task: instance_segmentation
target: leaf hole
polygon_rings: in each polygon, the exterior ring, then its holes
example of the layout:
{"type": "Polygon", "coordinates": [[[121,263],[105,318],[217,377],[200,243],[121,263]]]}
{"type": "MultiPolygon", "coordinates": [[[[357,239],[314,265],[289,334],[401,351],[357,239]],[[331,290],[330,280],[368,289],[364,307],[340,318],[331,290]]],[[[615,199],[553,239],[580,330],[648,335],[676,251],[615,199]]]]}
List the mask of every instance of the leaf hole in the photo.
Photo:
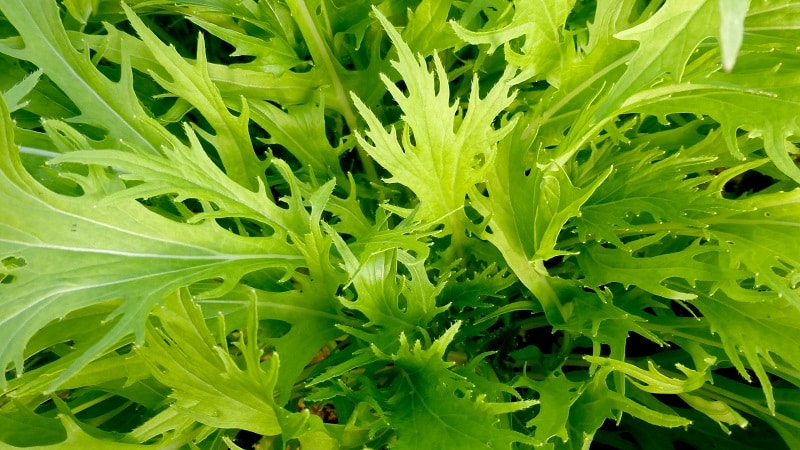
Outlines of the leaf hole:
{"type": "Polygon", "coordinates": [[[9,270],[13,270],[19,268],[27,266],[27,261],[22,257],[13,256],[9,256],[0,260],[0,262],[5,268],[9,270]]]}
{"type": "Polygon", "coordinates": [[[405,312],[408,306],[408,301],[405,295],[399,295],[397,299],[397,301],[398,309],[405,312]]]}
{"type": "Polygon", "coordinates": [[[483,153],[479,153],[473,156],[473,160],[472,169],[479,169],[483,167],[486,163],[486,155],[483,153]]]}

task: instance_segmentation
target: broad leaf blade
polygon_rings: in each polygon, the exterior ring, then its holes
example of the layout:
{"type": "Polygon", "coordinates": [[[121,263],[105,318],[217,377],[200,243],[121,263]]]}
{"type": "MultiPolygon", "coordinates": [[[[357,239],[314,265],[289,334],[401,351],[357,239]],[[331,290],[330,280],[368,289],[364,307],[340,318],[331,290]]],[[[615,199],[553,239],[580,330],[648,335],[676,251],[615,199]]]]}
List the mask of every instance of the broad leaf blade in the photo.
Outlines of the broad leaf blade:
{"type": "Polygon", "coordinates": [[[63,381],[96,356],[112,347],[124,337],[135,333],[141,340],[144,319],[153,305],[159,303],[167,293],[201,280],[215,278],[223,280],[219,287],[224,290],[246,273],[265,267],[292,267],[304,259],[287,242],[268,238],[244,238],[233,234],[210,222],[193,225],[179,224],[151,212],[133,200],[124,200],[108,205],[100,205],[109,181],[101,171],[94,169],[83,180],[84,196],[68,197],[51,192],[30,177],[19,161],[8,113],[2,104],[0,124],[0,207],[8,211],[26,211],[26,215],[3,215],[0,219],[0,256],[7,281],[0,285],[0,291],[5,313],[0,322],[0,339],[7,343],[0,351],[0,366],[6,368],[13,362],[18,374],[22,371],[23,351],[29,339],[48,323],[86,306],[121,298],[123,302],[113,316],[120,318],[113,330],[87,352],[58,381],[63,381]]]}

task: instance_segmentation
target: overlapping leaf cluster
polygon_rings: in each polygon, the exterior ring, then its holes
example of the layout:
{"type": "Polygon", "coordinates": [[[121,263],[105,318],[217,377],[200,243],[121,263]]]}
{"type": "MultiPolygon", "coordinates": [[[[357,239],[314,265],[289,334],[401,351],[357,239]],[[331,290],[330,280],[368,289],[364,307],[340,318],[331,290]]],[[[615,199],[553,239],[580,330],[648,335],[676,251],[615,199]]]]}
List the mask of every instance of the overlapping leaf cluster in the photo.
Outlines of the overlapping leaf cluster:
{"type": "Polygon", "coordinates": [[[795,0],[680,1],[486,0],[482,1],[188,0],[0,0],[0,366],[0,443],[9,448],[128,448],[477,449],[609,447],[671,449],[676,441],[698,448],[800,448],[800,377],[800,243],[800,170],[795,162],[800,144],[800,3],[795,0]]]}

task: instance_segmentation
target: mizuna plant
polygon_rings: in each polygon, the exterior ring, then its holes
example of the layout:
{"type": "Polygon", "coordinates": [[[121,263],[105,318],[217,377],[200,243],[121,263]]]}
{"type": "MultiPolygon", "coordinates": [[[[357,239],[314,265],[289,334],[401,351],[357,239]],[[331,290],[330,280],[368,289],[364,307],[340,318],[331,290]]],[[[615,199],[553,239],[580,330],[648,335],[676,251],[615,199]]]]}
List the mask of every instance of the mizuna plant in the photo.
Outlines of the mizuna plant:
{"type": "Polygon", "coordinates": [[[800,189],[800,28],[798,0],[484,0],[469,2],[441,0],[0,0],[0,366],[0,442],[4,448],[395,449],[800,448],[800,189]]]}

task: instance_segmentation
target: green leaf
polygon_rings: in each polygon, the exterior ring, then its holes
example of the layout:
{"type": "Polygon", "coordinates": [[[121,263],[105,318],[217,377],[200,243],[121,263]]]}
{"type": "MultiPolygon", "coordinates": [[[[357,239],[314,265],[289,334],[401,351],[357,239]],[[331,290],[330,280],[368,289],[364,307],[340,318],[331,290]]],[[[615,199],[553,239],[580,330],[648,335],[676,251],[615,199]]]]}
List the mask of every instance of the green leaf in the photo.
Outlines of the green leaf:
{"type": "Polygon", "coordinates": [[[718,25],[720,20],[715,1],[692,2],[668,1],[650,19],[632,28],[620,32],[615,35],[616,39],[638,41],[639,46],[627,64],[627,69],[611,89],[597,117],[601,117],[610,109],[623,102],[628,97],[645,87],[654,80],[668,73],[676,81],[680,81],[683,77],[685,66],[691,54],[702,41],[713,36],[713,31],[718,25]]]}
{"type": "Polygon", "coordinates": [[[331,47],[330,24],[326,24],[327,15],[317,16],[318,12],[323,11],[322,0],[316,0],[309,2],[294,0],[288,0],[285,5],[290,9],[291,15],[304,39],[312,58],[319,68],[316,76],[326,80],[324,84],[331,100],[328,104],[343,115],[345,121],[351,129],[355,129],[356,119],[348,94],[348,87],[354,86],[356,81],[361,81],[358,72],[346,70],[336,56],[331,47]]]}
{"type": "MultiPolygon", "coordinates": [[[[664,428],[639,421],[630,421],[628,425],[631,435],[626,435],[626,442],[633,441],[642,448],[657,450],[671,450],[680,443],[689,442],[693,445],[724,448],[734,450],[748,450],[762,446],[764,442],[774,442],[778,445],[777,438],[767,423],[752,423],[746,429],[732,428],[728,435],[710,419],[698,412],[689,410],[680,412],[692,420],[691,425],[678,433],[673,429],[664,428]]],[[[620,438],[619,445],[625,445],[620,438]]]]}
{"type": "MultiPolygon", "coordinates": [[[[576,261],[586,274],[585,283],[596,288],[616,280],[627,287],[633,285],[665,298],[683,300],[693,299],[696,295],[665,287],[664,281],[675,278],[686,280],[688,285],[693,286],[699,281],[723,281],[733,278],[745,276],[744,272],[724,268],[723,259],[717,256],[722,250],[716,247],[693,244],[679,252],[661,254],[650,257],[636,257],[629,252],[616,249],[607,249],[597,244],[580,248],[576,261]]],[[[656,235],[658,239],[664,235],[656,235]]]]}
{"type": "MultiPolygon", "coordinates": [[[[272,397],[279,370],[279,356],[275,352],[262,364],[262,352],[256,341],[258,322],[253,300],[248,325],[242,332],[243,338],[234,344],[241,353],[244,367],[240,367],[235,360],[218,341],[226,339],[223,333],[215,339],[207,329],[201,312],[184,289],[169,297],[157,313],[158,325],[148,325],[146,345],[137,351],[153,366],[155,378],[171,388],[172,408],[195,421],[214,427],[244,429],[267,436],[283,435],[286,441],[311,431],[316,441],[327,449],[333,439],[322,431],[320,419],[307,413],[289,413],[278,406],[272,397]]],[[[224,323],[220,321],[220,331],[225,329],[224,323]]]]}
{"type": "Polygon", "coordinates": [[[32,445],[49,445],[64,441],[67,435],[59,420],[55,418],[46,418],[36,414],[23,406],[18,406],[14,411],[6,411],[0,412],[0,441],[10,446],[26,447],[32,445]]]}
{"type": "Polygon", "coordinates": [[[450,0],[424,0],[414,10],[408,9],[408,22],[401,34],[403,39],[412,51],[426,56],[437,52],[441,52],[452,47],[459,47],[462,42],[453,30],[446,25],[451,10],[454,5],[450,0]]]}
{"type": "Polygon", "coordinates": [[[699,448],[800,447],[800,348],[798,344],[800,262],[797,242],[800,126],[800,5],[797,0],[663,0],[487,0],[465,1],[219,0],[0,0],[0,254],[0,384],[0,445],[12,448],[133,448],[474,449],[699,448]]]}
{"type": "Polygon", "coordinates": [[[65,0],[64,5],[71,16],[83,24],[86,24],[92,12],[97,6],[99,0],[65,0]]]}
{"type": "Polygon", "coordinates": [[[739,266],[753,276],[756,286],[765,285],[777,294],[779,304],[783,297],[796,307],[800,307],[800,294],[797,290],[796,268],[800,266],[800,261],[797,257],[799,249],[795,247],[792,237],[795,229],[800,223],[800,216],[796,206],[800,201],[800,191],[796,191],[759,196],[742,201],[744,211],[722,215],[709,220],[708,235],[718,240],[720,247],[730,256],[733,267],[739,266]]]}
{"type": "Polygon", "coordinates": [[[639,311],[630,311],[634,309],[643,309],[642,301],[636,297],[628,298],[619,295],[616,302],[627,307],[623,309],[614,302],[611,293],[607,290],[598,290],[593,294],[576,285],[567,285],[559,290],[560,295],[572,300],[565,309],[567,313],[564,324],[558,324],[554,329],[567,331],[587,337],[592,341],[592,354],[597,357],[603,352],[602,346],[606,345],[610,347],[610,357],[622,360],[626,355],[626,343],[631,331],[659,345],[663,345],[665,341],[647,328],[645,316],[639,311]]]}
{"type": "Polygon", "coordinates": [[[350,146],[345,142],[339,142],[337,146],[332,146],[327,137],[324,110],[324,104],[310,103],[294,106],[287,106],[285,111],[267,102],[259,102],[251,105],[250,113],[253,121],[259,124],[270,134],[270,138],[265,141],[269,144],[277,144],[284,147],[305,166],[310,168],[316,176],[332,175],[338,177],[344,177],[339,162],[339,156],[350,146]]]}
{"type": "Polygon", "coordinates": [[[37,71],[27,76],[26,78],[8,90],[2,93],[8,108],[9,112],[13,112],[28,105],[28,101],[24,100],[31,92],[39,81],[42,74],[42,71],[37,71]]]}
{"type": "Polygon", "coordinates": [[[335,243],[344,260],[344,266],[350,276],[350,282],[359,296],[354,300],[341,299],[343,306],[360,311],[370,320],[366,324],[380,326],[386,330],[384,335],[393,339],[402,331],[413,334],[416,329],[426,327],[436,315],[446,310],[447,306],[437,306],[437,298],[445,284],[432,285],[425,270],[423,257],[415,257],[403,250],[375,250],[376,244],[365,246],[365,251],[357,256],[340,240],[336,238],[335,243]],[[398,269],[401,265],[408,271],[410,277],[401,276],[398,269]]]}
{"type": "Polygon", "coordinates": [[[196,126],[197,132],[213,145],[219,155],[228,176],[244,186],[254,190],[258,187],[257,180],[263,178],[262,164],[255,155],[248,131],[249,113],[247,104],[243,100],[239,117],[230,114],[220,93],[211,80],[207,70],[204,38],[200,34],[196,62],[191,64],[184,60],[174,48],[169,48],[159,40],[127,6],[123,5],[129,20],[145,44],[169,75],[169,80],[152,73],[157,82],[171,93],[188,102],[201,113],[213,129],[213,134],[196,126]]]}
{"type": "Polygon", "coordinates": [[[514,3],[514,13],[511,22],[498,29],[475,31],[467,30],[456,22],[451,23],[458,36],[473,45],[488,45],[487,53],[492,54],[498,47],[503,46],[506,58],[509,63],[523,69],[521,77],[537,80],[546,78],[554,87],[559,85],[559,78],[557,69],[566,53],[564,43],[563,27],[575,4],[575,0],[546,1],[542,0],[522,0],[514,3]],[[518,52],[511,41],[523,36],[525,39],[518,52]]]}
{"type": "Polygon", "coordinates": [[[589,187],[581,188],[574,185],[566,172],[541,149],[532,149],[533,142],[526,132],[516,130],[499,143],[497,157],[487,177],[486,194],[473,189],[470,195],[471,205],[488,220],[488,229],[485,238],[499,249],[509,266],[525,285],[538,299],[547,313],[556,321],[564,320],[565,315],[548,274],[543,264],[544,260],[567,253],[555,249],[559,234],[570,218],[580,215],[580,208],[610,173],[612,168],[599,175],[589,187]]]}
{"type": "MultiPolygon", "coordinates": [[[[285,240],[289,232],[298,232],[308,227],[307,213],[296,198],[292,198],[288,210],[280,207],[270,199],[270,195],[260,180],[256,193],[242,186],[224,174],[206,154],[199,140],[192,130],[186,127],[189,145],[178,144],[172,148],[164,147],[162,156],[150,155],[132,151],[128,152],[109,150],[75,151],[53,159],[50,164],[75,163],[106,165],[124,171],[120,178],[139,182],[129,188],[110,193],[101,200],[103,206],[134,199],[148,199],[162,195],[175,195],[175,202],[193,199],[209,203],[216,206],[207,206],[200,212],[187,214],[186,221],[190,223],[198,223],[204,220],[223,217],[248,219],[267,226],[260,231],[267,236],[275,233],[276,240],[285,240]]],[[[275,160],[274,165],[286,176],[293,179],[290,169],[281,161],[275,160]]]]}
{"type": "Polygon", "coordinates": [[[689,426],[691,421],[677,415],[653,410],[610,389],[607,384],[607,378],[611,371],[610,367],[603,367],[593,374],[591,380],[586,383],[579,398],[573,405],[570,411],[569,421],[570,439],[566,448],[585,448],[592,442],[594,435],[605,419],[617,418],[615,413],[623,412],[649,423],[663,427],[677,428],[689,426]]]}
{"type": "Polygon", "coordinates": [[[59,414],[58,419],[61,423],[60,424],[66,431],[67,439],[52,445],[39,445],[29,446],[27,445],[18,447],[12,446],[6,447],[12,449],[47,449],[52,448],[56,449],[63,448],[101,448],[115,450],[157,449],[170,444],[169,442],[163,442],[147,445],[125,442],[118,436],[114,436],[107,433],[90,433],[85,430],[83,426],[75,422],[75,419],[63,414],[59,414]]]}
{"type": "Polygon", "coordinates": [[[768,372],[777,365],[774,355],[796,370],[800,365],[800,350],[795,346],[784,344],[791,341],[798,331],[797,321],[800,313],[796,307],[781,299],[773,300],[768,303],[748,303],[738,302],[721,292],[717,292],[712,295],[701,294],[693,303],[708,321],[710,332],[717,334],[729,359],[744,378],[749,381],[751,377],[747,368],[752,370],[761,384],[769,410],[774,412],[775,406],[772,383],[769,378],[768,372]]]}
{"type": "MultiPolygon", "coordinates": [[[[102,200],[110,182],[102,171],[94,169],[80,180],[85,195],[78,197],[68,197],[51,192],[30,177],[20,163],[7,110],[3,103],[0,112],[5,118],[0,120],[0,206],[9,210],[25,210],[26,216],[4,215],[0,221],[0,255],[7,280],[0,284],[0,296],[6,314],[0,322],[0,339],[7,343],[0,353],[0,365],[6,369],[11,362],[21,375],[23,349],[33,335],[51,321],[65,317],[69,312],[113,299],[124,299],[108,320],[116,319],[115,326],[80,358],[49,389],[73,375],[92,359],[117,345],[127,336],[135,333],[138,343],[142,341],[144,320],[150,309],[169,293],[198,281],[219,277],[217,292],[230,289],[245,273],[267,267],[292,268],[302,261],[302,256],[288,243],[268,238],[245,238],[232,234],[213,223],[179,224],[151,212],[133,200],[122,200],[113,204],[103,204],[102,200]]],[[[0,385],[5,390],[6,382],[2,379],[0,385]]]]}
{"type": "Polygon", "coordinates": [[[291,325],[291,329],[282,336],[269,339],[267,343],[274,346],[279,352],[292,357],[285,357],[278,377],[277,386],[281,399],[285,402],[290,396],[291,390],[311,360],[325,344],[341,336],[340,324],[358,325],[341,314],[340,299],[337,294],[346,281],[346,276],[342,271],[335,267],[331,252],[333,237],[324,234],[320,225],[324,207],[330,198],[333,185],[329,183],[310,197],[312,213],[309,217],[309,232],[302,236],[293,235],[293,239],[307,263],[308,275],[295,273],[293,278],[300,289],[278,293],[256,291],[260,314],[262,310],[265,317],[281,320],[291,325]]]}
{"type": "Polygon", "coordinates": [[[158,153],[163,142],[174,142],[175,138],[164,130],[141,105],[133,88],[129,59],[123,57],[121,75],[119,82],[112,82],[96,68],[90,59],[88,52],[80,52],[72,46],[58,15],[58,8],[53,0],[48,0],[31,4],[18,0],[3,0],[0,4],[0,9],[20,34],[21,42],[10,43],[6,41],[0,45],[0,52],[32,62],[60,88],[80,110],[80,115],[69,119],[74,122],[96,126],[101,125],[106,130],[105,141],[110,147],[118,147],[120,141],[153,153],[158,153]]]}
{"type": "MultiPolygon", "coordinates": [[[[80,370],[80,376],[71,378],[58,385],[62,392],[73,389],[102,386],[102,390],[107,390],[123,397],[128,398],[148,407],[154,407],[163,400],[163,396],[151,384],[150,372],[144,361],[137,357],[113,353],[91,362],[80,370]],[[138,385],[145,393],[139,396],[133,387],[138,385]],[[119,386],[125,386],[127,389],[115,389],[119,386]]],[[[9,380],[8,397],[30,404],[46,401],[50,396],[45,394],[64,372],[70,369],[75,360],[81,355],[78,351],[64,356],[54,362],[27,372],[25,377],[9,380]]],[[[88,348],[103,336],[109,327],[99,328],[99,333],[92,333],[91,340],[78,335],[73,346],[77,349],[88,348]],[[99,334],[100,338],[95,337],[99,334]]],[[[53,330],[51,325],[40,334],[48,334],[53,330]]],[[[70,337],[76,337],[73,333],[70,337]]]]}
{"type": "MultiPolygon", "coordinates": [[[[232,109],[240,108],[242,95],[251,102],[258,100],[267,100],[284,104],[300,104],[312,98],[314,91],[321,85],[313,72],[298,73],[289,71],[278,75],[274,73],[206,62],[208,77],[232,109]]],[[[114,27],[106,26],[106,35],[95,35],[68,33],[75,47],[86,46],[96,51],[101,51],[105,59],[117,64],[129,60],[131,67],[144,73],[154,73],[165,79],[169,78],[167,71],[155,57],[144,42],[114,27]]]]}
{"type": "MultiPolygon", "coordinates": [[[[737,59],[737,70],[727,73],[708,69],[686,74],[681,83],[649,89],[625,99],[623,106],[625,110],[634,110],[663,117],[667,114],[680,112],[709,115],[719,122],[729,148],[734,156],[744,158],[738,144],[736,134],[741,129],[747,130],[751,137],[761,137],[767,154],[778,169],[796,181],[800,179],[800,172],[790,154],[797,152],[787,138],[798,133],[800,129],[793,113],[800,103],[795,87],[798,83],[797,66],[799,62],[794,48],[781,48],[780,57],[775,57],[775,46],[764,50],[755,39],[752,45],[747,39],[743,43],[743,49],[753,49],[737,59]]],[[[782,8],[777,6],[761,11],[755,8],[750,13],[754,15],[773,18],[768,28],[779,30],[792,28],[791,22],[782,13],[782,8]]]]}
{"type": "MultiPolygon", "coordinates": [[[[403,112],[402,135],[399,142],[394,125],[386,132],[376,115],[358,98],[354,99],[357,108],[370,129],[363,135],[357,134],[358,141],[374,159],[392,173],[389,183],[400,183],[413,191],[420,200],[416,219],[437,222],[463,208],[467,192],[477,183],[483,180],[494,158],[496,142],[513,129],[513,122],[496,129],[491,125],[499,113],[512,102],[514,95],[509,93],[512,83],[513,70],[508,70],[484,97],[480,98],[478,77],[474,77],[467,111],[462,114],[457,103],[451,104],[446,72],[438,55],[433,57],[434,73],[429,73],[423,57],[416,57],[391,24],[379,12],[375,11],[396,47],[399,58],[391,63],[403,78],[408,92],[404,94],[385,76],[381,77],[403,112]]],[[[448,232],[463,234],[460,214],[444,219],[448,232]]]]}
{"type": "Polygon", "coordinates": [[[164,306],[157,310],[158,325],[147,326],[146,344],[137,351],[153,368],[153,373],[160,382],[171,388],[172,407],[196,421],[217,427],[228,428],[240,428],[270,436],[280,434],[281,428],[278,418],[279,412],[271,396],[275,385],[279,365],[277,355],[273,355],[264,368],[260,362],[261,353],[252,339],[256,335],[252,329],[257,322],[248,324],[248,340],[237,343],[243,355],[245,367],[240,368],[234,359],[216,341],[225,337],[214,338],[206,327],[202,314],[184,290],[168,297],[164,306]]]}
{"type": "Polygon", "coordinates": [[[283,34],[274,27],[268,27],[275,35],[269,39],[248,35],[245,30],[238,27],[232,23],[226,23],[225,26],[199,18],[194,17],[192,21],[214,35],[234,45],[236,50],[229,55],[233,57],[240,57],[244,56],[253,57],[252,61],[241,64],[233,64],[229,66],[268,72],[277,75],[281,75],[287,71],[303,63],[283,34]]]}
{"type": "Polygon", "coordinates": [[[748,0],[719,0],[720,17],[720,43],[723,68],[729,72],[733,69],[740,48],[742,43],[744,31],[744,23],[750,1],[748,0]]]}
{"type": "Polygon", "coordinates": [[[585,384],[581,382],[572,381],[559,371],[554,371],[542,380],[535,380],[526,377],[519,380],[516,384],[535,390],[538,394],[539,411],[534,418],[526,422],[526,427],[534,430],[534,437],[544,443],[555,444],[559,442],[552,438],[559,437],[562,443],[569,441],[568,426],[570,409],[580,396],[584,388],[585,384]]]}
{"type": "Polygon", "coordinates": [[[508,448],[514,441],[535,445],[538,441],[498,426],[497,414],[524,409],[534,405],[535,401],[523,400],[510,404],[497,404],[485,402],[482,395],[475,392],[472,384],[448,369],[453,364],[442,360],[446,349],[458,331],[461,323],[456,323],[425,350],[419,340],[410,345],[405,335],[400,335],[400,347],[396,353],[389,355],[384,354],[375,347],[374,351],[382,358],[392,361],[401,371],[393,385],[393,392],[385,407],[392,425],[397,431],[398,440],[389,447],[393,449],[442,448],[452,446],[458,448],[508,448]]]}
{"type": "Polygon", "coordinates": [[[212,203],[216,208],[190,217],[186,220],[195,223],[211,218],[228,217],[243,218],[268,225],[262,232],[277,241],[293,240],[298,255],[307,261],[308,276],[296,273],[293,278],[302,289],[283,292],[267,292],[238,286],[221,298],[209,298],[201,301],[209,307],[229,308],[252,296],[258,297],[261,310],[269,317],[289,323],[293,326],[285,336],[270,340],[270,344],[293,356],[282,364],[277,384],[285,400],[296,378],[321,346],[342,333],[334,327],[338,320],[337,312],[340,306],[335,293],[344,281],[340,272],[332,265],[329,254],[331,239],[323,235],[319,225],[322,212],[329,200],[333,184],[329,183],[309,194],[313,214],[308,214],[300,201],[299,187],[289,168],[280,159],[272,162],[290,181],[296,196],[289,200],[289,209],[282,208],[268,199],[263,187],[257,192],[250,191],[223,175],[205,155],[200,144],[191,131],[187,130],[192,145],[165,152],[166,158],[112,151],[73,152],[53,162],[66,162],[105,163],[126,171],[124,178],[142,181],[131,189],[120,191],[105,198],[105,202],[112,203],[129,198],[146,198],[178,192],[177,200],[190,198],[212,203]]]}
{"type": "MultiPolygon", "coordinates": [[[[723,201],[718,194],[721,188],[712,188],[707,173],[725,163],[716,157],[707,156],[724,143],[720,133],[710,133],[694,145],[668,154],[667,150],[654,146],[659,141],[637,147],[632,141],[629,148],[621,149],[613,142],[593,151],[590,159],[579,166],[572,164],[571,171],[588,180],[613,164],[614,170],[582,207],[580,216],[571,218],[570,224],[575,226],[577,240],[583,242],[595,241],[602,244],[607,243],[630,252],[655,243],[641,238],[649,235],[654,242],[662,238],[651,237],[661,233],[702,237],[706,221],[710,216],[741,208],[733,202],[723,201]],[[708,189],[701,189],[704,183],[709,183],[708,189]],[[687,177],[687,172],[698,176],[687,177]]],[[[677,137],[683,142],[696,138],[691,132],[687,135],[677,137]]],[[[660,142],[666,146],[671,146],[670,142],[660,142]]],[[[657,139],[653,134],[647,139],[657,139]]]]}
{"type": "Polygon", "coordinates": [[[775,402],[775,410],[768,409],[763,403],[763,395],[758,388],[744,385],[720,376],[713,386],[709,386],[705,389],[706,393],[710,398],[725,402],[740,410],[753,415],[764,421],[776,430],[788,448],[794,448],[800,443],[800,439],[795,432],[800,422],[800,408],[798,407],[800,396],[796,388],[774,390],[775,402]]]}

